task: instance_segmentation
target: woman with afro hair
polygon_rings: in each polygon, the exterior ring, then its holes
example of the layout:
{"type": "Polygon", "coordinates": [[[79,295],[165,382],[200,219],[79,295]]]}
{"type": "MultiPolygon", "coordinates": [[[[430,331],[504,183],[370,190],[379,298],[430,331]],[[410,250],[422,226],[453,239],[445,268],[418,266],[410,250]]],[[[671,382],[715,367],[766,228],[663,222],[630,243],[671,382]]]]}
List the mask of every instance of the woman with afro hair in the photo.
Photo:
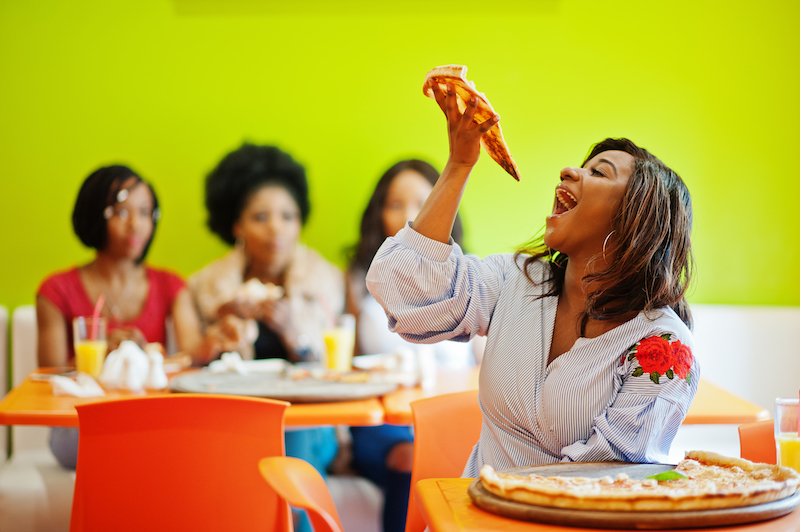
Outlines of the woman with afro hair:
{"type": "MultiPolygon", "coordinates": [[[[331,325],[333,318],[344,311],[344,280],[342,272],[313,250],[300,243],[299,237],[311,211],[305,169],[288,154],[273,146],[259,146],[246,143],[226,156],[206,178],[206,201],[209,228],[233,249],[189,278],[188,285],[207,332],[222,336],[220,344],[236,350],[246,359],[282,358],[292,363],[323,360],[325,351],[322,331],[331,325]],[[252,279],[276,287],[283,297],[258,300],[243,296],[243,286],[252,279]]],[[[337,448],[333,427],[286,432],[286,454],[306,459],[323,474],[335,455],[337,448]]]]}

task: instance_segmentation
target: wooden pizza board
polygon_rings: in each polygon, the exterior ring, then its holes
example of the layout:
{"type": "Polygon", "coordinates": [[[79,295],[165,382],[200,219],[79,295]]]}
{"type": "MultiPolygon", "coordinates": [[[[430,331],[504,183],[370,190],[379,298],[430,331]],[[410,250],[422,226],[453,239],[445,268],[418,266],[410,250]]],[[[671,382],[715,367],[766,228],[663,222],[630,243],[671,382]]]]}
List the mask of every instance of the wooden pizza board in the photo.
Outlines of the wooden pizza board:
{"type": "Polygon", "coordinates": [[[230,373],[214,373],[204,369],[178,375],[169,382],[170,390],[174,392],[193,393],[207,393],[240,395],[283,400],[295,403],[315,403],[349,401],[382,396],[393,391],[399,386],[395,382],[342,382],[311,378],[296,380],[282,376],[279,372],[255,372],[246,374],[230,373]]]}
{"type": "MultiPolygon", "coordinates": [[[[744,524],[772,519],[788,514],[800,505],[800,491],[784,499],[754,506],[706,510],[670,511],[608,511],[567,509],[532,505],[500,498],[486,490],[479,477],[469,485],[468,493],[475,505],[486,511],[509,518],[556,525],[605,529],[658,530],[665,529],[700,528],[744,524]]],[[[613,478],[620,473],[626,473],[630,478],[639,479],[674,469],[675,465],[663,464],[638,464],[614,462],[589,462],[585,463],[563,463],[515,468],[501,471],[508,474],[523,475],[535,474],[545,476],[577,476],[600,478],[607,475],[613,478]]]]}

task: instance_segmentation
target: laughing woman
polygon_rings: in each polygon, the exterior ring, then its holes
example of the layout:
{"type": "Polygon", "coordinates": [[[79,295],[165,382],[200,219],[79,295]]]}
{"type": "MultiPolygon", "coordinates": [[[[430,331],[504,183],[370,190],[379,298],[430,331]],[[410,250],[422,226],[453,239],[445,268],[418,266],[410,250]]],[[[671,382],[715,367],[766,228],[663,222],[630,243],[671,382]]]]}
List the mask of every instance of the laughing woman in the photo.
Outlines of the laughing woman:
{"type": "Polygon", "coordinates": [[[691,316],[684,296],[691,271],[691,199],[682,179],[653,155],[626,139],[607,139],[594,146],[581,166],[562,169],[544,234],[516,254],[493,255],[483,259],[463,254],[450,237],[452,224],[472,169],[479,156],[479,138],[500,120],[497,115],[478,125],[473,119],[477,104],[474,99],[461,115],[451,86],[444,92],[434,86],[435,96],[447,119],[450,148],[449,162],[415,221],[381,246],[367,274],[368,289],[385,310],[395,331],[412,340],[426,343],[484,335],[488,338],[478,381],[483,419],[481,436],[466,465],[463,476],[474,478],[485,463],[497,469],[565,461],[609,461],[662,462],[696,392],[700,373],[692,355],[691,316]]]}

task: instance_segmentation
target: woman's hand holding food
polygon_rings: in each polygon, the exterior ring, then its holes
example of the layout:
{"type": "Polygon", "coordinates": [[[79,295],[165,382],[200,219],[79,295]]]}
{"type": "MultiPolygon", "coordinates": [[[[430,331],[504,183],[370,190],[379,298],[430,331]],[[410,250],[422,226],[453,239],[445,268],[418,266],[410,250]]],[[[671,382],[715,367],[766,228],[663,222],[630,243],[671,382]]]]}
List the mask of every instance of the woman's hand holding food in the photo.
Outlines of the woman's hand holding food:
{"type": "Polygon", "coordinates": [[[242,319],[232,314],[226,314],[218,322],[208,327],[203,339],[203,344],[199,352],[194,358],[194,363],[198,365],[204,365],[213,360],[219,357],[221,353],[237,351],[243,347],[248,343],[246,336],[246,322],[242,319]]]}
{"type": "Polygon", "coordinates": [[[448,166],[467,166],[471,168],[478,160],[480,153],[480,137],[500,121],[499,114],[494,116],[480,124],[473,120],[478,107],[477,97],[473,96],[469,101],[463,114],[458,110],[458,98],[452,84],[448,83],[446,87],[447,93],[445,94],[441,91],[438,84],[434,84],[432,88],[436,102],[447,117],[449,146],[450,150],[448,166]]]}
{"type": "Polygon", "coordinates": [[[452,85],[448,82],[446,96],[436,84],[432,87],[435,99],[447,118],[450,152],[447,164],[412,225],[414,230],[431,239],[444,243],[449,243],[452,228],[463,193],[471,171],[480,154],[480,137],[499,121],[499,116],[495,115],[481,124],[476,124],[473,119],[477,108],[477,99],[471,98],[462,116],[458,108],[457,96],[452,85]]]}
{"type": "Polygon", "coordinates": [[[218,311],[219,317],[224,317],[228,315],[233,315],[243,319],[251,319],[260,320],[263,314],[261,307],[261,302],[246,298],[238,297],[221,306],[218,311]]]}

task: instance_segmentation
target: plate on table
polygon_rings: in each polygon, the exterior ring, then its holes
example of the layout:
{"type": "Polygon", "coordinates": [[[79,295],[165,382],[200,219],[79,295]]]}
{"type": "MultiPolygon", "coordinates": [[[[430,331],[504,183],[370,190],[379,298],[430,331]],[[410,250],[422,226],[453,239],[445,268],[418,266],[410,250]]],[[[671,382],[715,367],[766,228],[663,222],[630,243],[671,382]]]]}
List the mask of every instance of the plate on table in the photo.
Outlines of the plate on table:
{"type": "Polygon", "coordinates": [[[393,391],[398,387],[397,383],[381,381],[374,382],[370,380],[368,375],[361,375],[357,372],[340,374],[326,373],[316,376],[310,372],[297,372],[275,371],[266,365],[243,374],[235,373],[216,373],[206,369],[201,369],[176,376],[170,382],[170,390],[174,392],[230,394],[283,400],[295,403],[313,403],[358,400],[381,396],[393,391]]]}
{"type": "MultiPolygon", "coordinates": [[[[475,505],[488,512],[514,519],[565,526],[605,529],[624,529],[645,530],[699,528],[745,524],[776,518],[788,514],[800,505],[800,490],[787,498],[758,505],[732,508],[701,510],[649,511],[584,510],[533,505],[501,498],[485,489],[479,477],[468,486],[468,494],[475,505]]],[[[500,472],[514,475],[575,476],[598,478],[624,473],[635,480],[674,469],[676,465],[664,464],[644,464],[617,462],[587,462],[583,463],[562,463],[522,467],[505,470],[500,472]]]]}

